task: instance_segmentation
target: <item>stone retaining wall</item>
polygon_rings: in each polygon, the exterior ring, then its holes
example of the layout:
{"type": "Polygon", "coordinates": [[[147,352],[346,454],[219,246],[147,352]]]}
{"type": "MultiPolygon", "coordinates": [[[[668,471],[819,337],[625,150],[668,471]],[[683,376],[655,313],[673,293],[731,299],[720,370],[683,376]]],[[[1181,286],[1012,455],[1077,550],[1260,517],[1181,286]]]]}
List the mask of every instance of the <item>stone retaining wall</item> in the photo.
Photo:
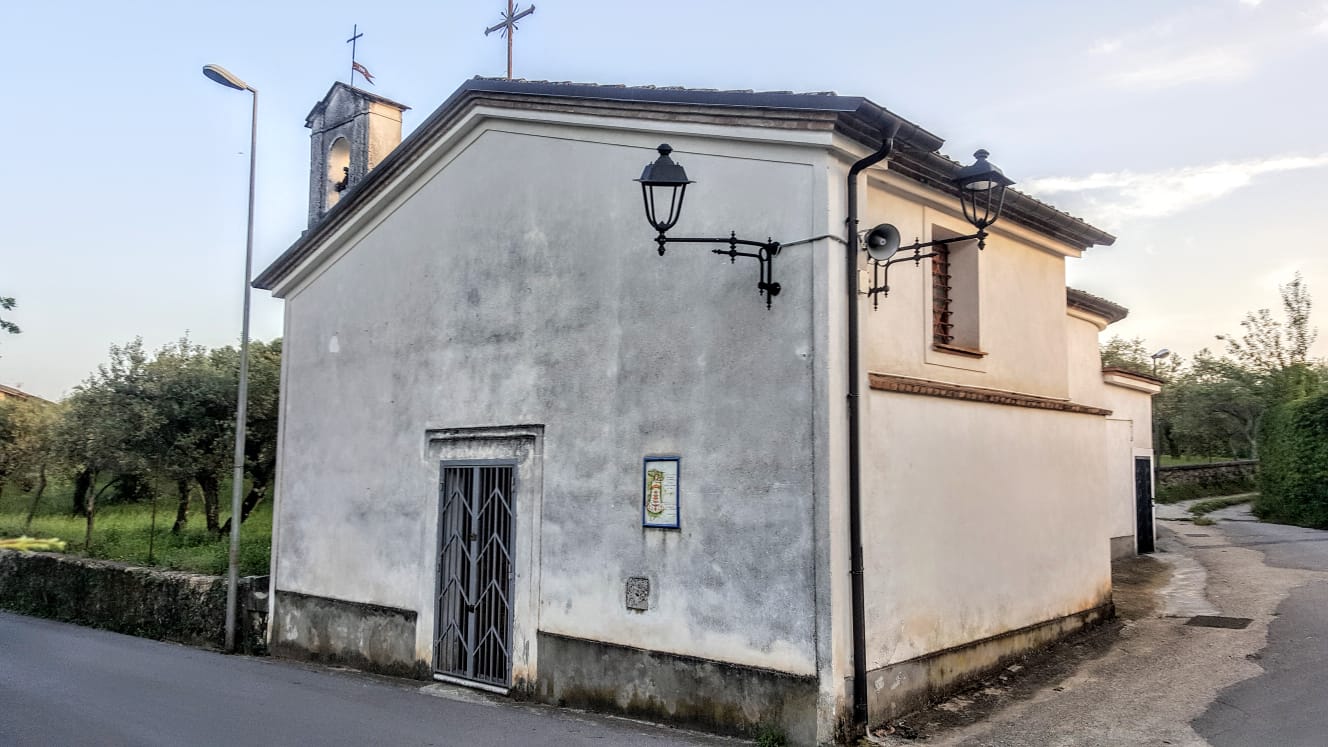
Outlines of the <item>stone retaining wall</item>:
{"type": "Polygon", "coordinates": [[[1222,462],[1163,467],[1157,468],[1157,483],[1159,489],[1185,485],[1220,485],[1243,481],[1253,483],[1258,466],[1258,460],[1235,460],[1222,462]]]}
{"type": "MultiPolygon", "coordinates": [[[[0,609],[81,624],[149,638],[174,641],[190,645],[219,648],[224,646],[226,579],[222,577],[145,568],[110,561],[82,559],[55,553],[25,553],[0,549],[0,609]]],[[[268,577],[241,578],[238,614],[242,622],[237,628],[239,648],[246,653],[264,653],[265,647],[268,577]]]]}

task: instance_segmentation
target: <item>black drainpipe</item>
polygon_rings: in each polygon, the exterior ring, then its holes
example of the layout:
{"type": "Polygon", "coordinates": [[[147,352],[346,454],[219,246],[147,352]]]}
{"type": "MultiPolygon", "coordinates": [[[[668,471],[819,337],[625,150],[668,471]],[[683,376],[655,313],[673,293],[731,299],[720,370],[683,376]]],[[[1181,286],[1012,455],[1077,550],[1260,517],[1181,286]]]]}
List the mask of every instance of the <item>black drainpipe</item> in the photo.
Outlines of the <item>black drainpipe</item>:
{"type": "Polygon", "coordinates": [[[861,447],[859,433],[859,403],[860,399],[859,350],[858,196],[857,179],[861,171],[889,157],[900,125],[896,122],[890,126],[880,149],[853,164],[848,174],[847,187],[848,216],[847,221],[848,235],[846,261],[848,304],[848,388],[849,502],[852,604],[853,710],[854,727],[866,728],[868,720],[866,653],[864,572],[861,517],[861,447]]]}

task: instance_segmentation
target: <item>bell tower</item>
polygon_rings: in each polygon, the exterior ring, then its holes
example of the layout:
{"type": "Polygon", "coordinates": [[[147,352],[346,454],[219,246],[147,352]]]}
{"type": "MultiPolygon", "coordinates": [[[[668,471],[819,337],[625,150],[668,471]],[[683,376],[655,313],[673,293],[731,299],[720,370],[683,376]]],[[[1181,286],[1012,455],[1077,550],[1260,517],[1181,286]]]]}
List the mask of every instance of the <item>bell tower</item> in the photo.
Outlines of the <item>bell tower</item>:
{"type": "Polygon", "coordinates": [[[336,81],[306,118],[306,126],[311,129],[311,148],[309,210],[309,225],[313,226],[330,210],[400,143],[402,134],[402,115],[409,107],[336,81]]]}

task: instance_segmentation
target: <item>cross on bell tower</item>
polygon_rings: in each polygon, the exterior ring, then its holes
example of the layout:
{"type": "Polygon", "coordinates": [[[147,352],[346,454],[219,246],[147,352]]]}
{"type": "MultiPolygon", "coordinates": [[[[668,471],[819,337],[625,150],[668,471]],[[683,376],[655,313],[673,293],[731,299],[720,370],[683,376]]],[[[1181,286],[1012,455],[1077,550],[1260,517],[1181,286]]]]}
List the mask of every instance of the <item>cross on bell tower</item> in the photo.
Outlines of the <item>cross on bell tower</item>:
{"type": "Polygon", "coordinates": [[[487,36],[496,31],[507,38],[507,79],[511,81],[513,72],[513,41],[514,33],[517,29],[517,21],[536,12],[533,3],[528,9],[518,10],[519,6],[514,7],[513,0],[508,0],[506,13],[503,14],[501,23],[485,29],[485,35],[487,36]]]}
{"type": "Polygon", "coordinates": [[[373,76],[366,67],[357,61],[357,41],[364,36],[363,32],[358,32],[358,25],[354,24],[351,38],[347,39],[346,43],[351,45],[351,68],[348,80],[349,85],[353,88],[355,81],[355,76],[358,72],[367,83],[373,85],[373,76]]]}

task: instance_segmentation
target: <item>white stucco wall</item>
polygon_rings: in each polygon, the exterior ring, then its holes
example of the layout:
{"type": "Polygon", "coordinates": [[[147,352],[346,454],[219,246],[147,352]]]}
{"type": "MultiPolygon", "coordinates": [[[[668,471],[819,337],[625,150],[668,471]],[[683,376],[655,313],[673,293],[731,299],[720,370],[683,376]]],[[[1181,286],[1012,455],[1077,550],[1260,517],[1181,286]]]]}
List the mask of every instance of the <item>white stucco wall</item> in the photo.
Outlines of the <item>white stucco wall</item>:
{"type": "Polygon", "coordinates": [[[1134,388],[1104,383],[1102,387],[1105,406],[1113,411],[1113,418],[1130,421],[1134,424],[1132,439],[1133,449],[1151,451],[1153,447],[1151,421],[1152,395],[1161,388],[1140,383],[1139,388],[1134,388]]]}
{"type": "Polygon", "coordinates": [[[1072,309],[1063,315],[1069,364],[1069,397],[1073,401],[1109,409],[1102,374],[1099,333],[1106,325],[1107,320],[1072,309]]]}
{"type": "Polygon", "coordinates": [[[813,290],[813,245],[787,249],[775,266],[784,290],[769,311],[756,295],[756,261],[729,262],[697,246],[671,246],[666,257],[657,256],[634,178],[664,139],[694,180],[677,234],[802,238],[825,232],[823,149],[745,142],[718,142],[696,135],[562,129],[536,123],[505,122],[470,134],[392,202],[384,201],[339,240],[341,256],[287,295],[286,388],[275,580],[278,589],[418,611],[420,658],[430,659],[437,545],[438,464],[425,454],[426,429],[539,423],[545,426],[538,619],[517,622],[548,632],[806,674],[816,673],[815,572],[812,553],[815,497],[828,479],[813,447],[814,429],[826,419],[813,396],[818,357],[813,332],[818,296],[813,290]],[[682,530],[641,529],[641,460],[645,455],[681,455],[682,530]],[[640,614],[624,609],[624,579],[638,574],[651,578],[651,609],[640,614]]]}
{"type": "MultiPolygon", "coordinates": [[[[1107,424],[1103,416],[872,390],[866,399],[863,478],[869,670],[1096,607],[1110,599],[1107,463],[1103,453],[1107,424]]],[[[889,276],[890,293],[875,310],[865,303],[863,330],[866,370],[896,376],[1088,404],[1079,395],[1102,388],[1094,333],[1080,340],[1067,329],[1064,261],[1079,252],[1013,225],[998,224],[978,258],[978,312],[980,359],[933,348],[931,260],[894,265],[889,276]],[[1084,367],[1099,370],[1096,387],[1081,375],[1084,367]]],[[[892,176],[878,176],[871,181],[863,227],[890,221],[900,229],[905,243],[973,232],[947,201],[930,198],[892,176]]]]}
{"type": "Polygon", "coordinates": [[[1111,584],[1106,524],[1107,508],[1099,496],[1106,463],[1099,457],[1104,423],[1098,416],[875,391],[868,398],[864,476],[864,511],[869,670],[1091,608],[1109,600],[1111,584]]]}
{"type": "Polygon", "coordinates": [[[1104,405],[1113,411],[1110,422],[1114,427],[1110,435],[1111,470],[1108,481],[1111,505],[1109,532],[1111,537],[1132,537],[1137,532],[1137,500],[1135,478],[1135,458],[1155,459],[1152,440],[1151,400],[1158,387],[1139,382],[1135,386],[1122,386],[1104,382],[1101,386],[1104,405]]]}
{"type": "MultiPolygon", "coordinates": [[[[1103,450],[1107,454],[1106,479],[1103,486],[1104,500],[1108,513],[1107,537],[1112,538],[1132,538],[1136,532],[1136,504],[1134,464],[1135,449],[1134,442],[1135,423],[1127,419],[1112,418],[1107,421],[1103,450]]],[[[1131,543],[1125,541],[1126,547],[1131,543]]]]}
{"type": "Polygon", "coordinates": [[[1107,320],[1081,310],[1071,309],[1065,317],[1066,335],[1070,352],[1070,395],[1072,400],[1113,411],[1106,419],[1103,450],[1107,460],[1106,479],[1101,488],[1108,511],[1108,537],[1118,538],[1118,555],[1127,553],[1137,529],[1135,471],[1135,458],[1153,459],[1151,396],[1160,389],[1157,385],[1127,376],[1102,372],[1100,352],[1100,333],[1107,327],[1107,320]]]}
{"type": "MultiPolygon", "coordinates": [[[[1063,320],[1065,313],[1065,257],[1077,255],[1071,247],[1032,242],[1029,231],[1000,223],[993,227],[985,249],[977,255],[978,265],[980,347],[986,356],[975,358],[932,349],[932,259],[901,263],[889,268],[890,295],[880,298],[877,310],[867,303],[863,314],[864,361],[868,370],[1061,399],[1068,398],[1068,352],[1063,320]]],[[[974,232],[958,213],[958,203],[930,204],[925,194],[909,188],[897,176],[871,178],[861,224],[864,229],[882,222],[894,223],[906,243],[974,232]]],[[[862,267],[869,278],[871,267],[864,260],[862,267]]]]}

